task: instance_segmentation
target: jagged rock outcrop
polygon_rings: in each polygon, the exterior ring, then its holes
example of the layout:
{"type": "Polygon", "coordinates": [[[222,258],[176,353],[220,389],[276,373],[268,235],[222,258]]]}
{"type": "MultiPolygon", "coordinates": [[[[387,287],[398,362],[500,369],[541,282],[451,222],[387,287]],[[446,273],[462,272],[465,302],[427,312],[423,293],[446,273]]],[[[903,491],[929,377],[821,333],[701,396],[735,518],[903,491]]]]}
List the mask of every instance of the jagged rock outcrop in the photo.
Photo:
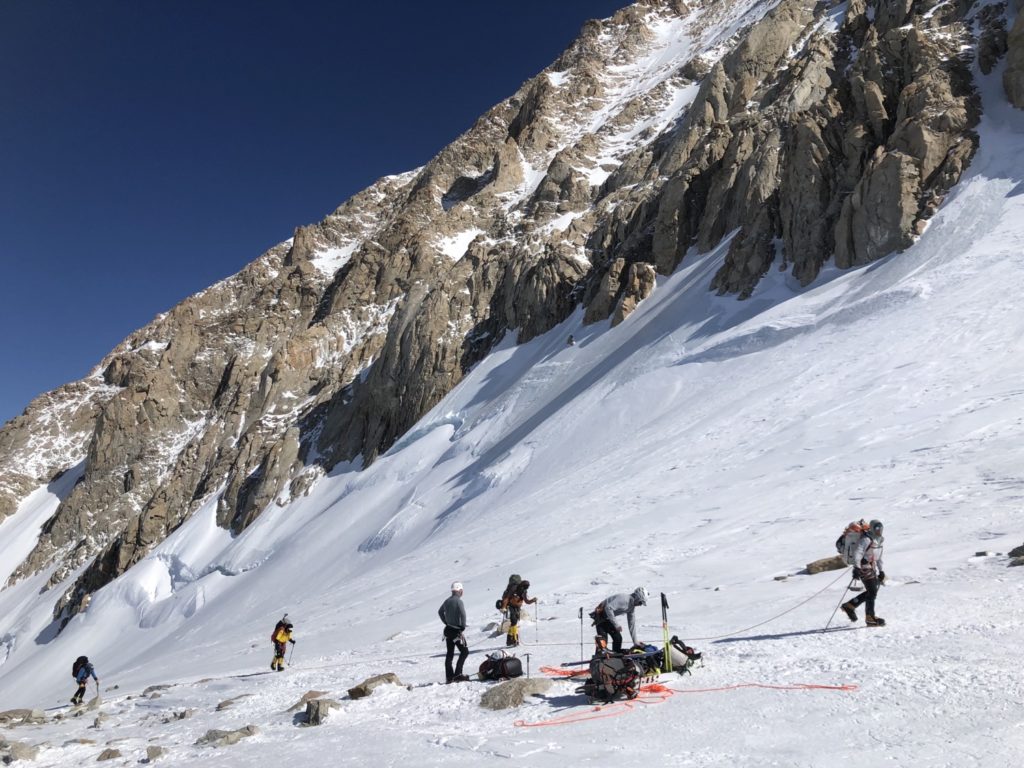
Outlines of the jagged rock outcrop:
{"type": "Polygon", "coordinates": [[[214,505],[217,524],[239,533],[269,507],[299,497],[340,461],[363,467],[384,452],[509,332],[524,342],[556,326],[582,304],[586,323],[620,324],[692,252],[724,251],[709,289],[748,298],[769,269],[786,270],[801,287],[812,283],[828,260],[844,268],[868,263],[909,246],[967,167],[978,145],[979,104],[971,77],[972,51],[989,72],[1008,48],[1005,87],[1016,104],[1022,70],[1020,20],[1007,36],[1005,6],[939,0],[849,1],[643,0],[602,21],[591,21],[555,63],[491,110],[420,170],[380,180],[316,224],[304,226],[237,274],[186,300],[122,342],[85,379],[42,396],[0,431],[0,521],[41,484],[61,489],[63,499],[13,580],[48,569],[57,625],[88,606],[89,596],[136,563],[205,504],[214,505]]]}
{"type": "Polygon", "coordinates": [[[1003,78],[1004,87],[1008,98],[1015,107],[1024,109],[1024,12],[1024,0],[1013,0],[1017,16],[1006,40],[1007,52],[1007,63],[1003,78]]]}

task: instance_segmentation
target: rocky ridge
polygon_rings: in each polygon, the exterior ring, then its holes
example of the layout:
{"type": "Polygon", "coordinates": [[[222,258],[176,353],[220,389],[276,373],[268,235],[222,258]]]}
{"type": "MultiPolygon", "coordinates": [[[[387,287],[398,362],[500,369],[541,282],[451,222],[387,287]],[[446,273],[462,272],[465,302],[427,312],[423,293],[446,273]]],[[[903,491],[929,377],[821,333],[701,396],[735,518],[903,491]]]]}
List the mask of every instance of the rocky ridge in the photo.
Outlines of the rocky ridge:
{"type": "Polygon", "coordinates": [[[582,304],[586,322],[621,322],[686,257],[728,243],[727,255],[708,288],[746,298],[771,268],[789,273],[795,286],[811,284],[829,259],[842,268],[865,264],[911,245],[978,149],[976,74],[992,72],[1008,49],[1003,79],[1010,100],[1023,107],[1021,23],[1005,3],[938,0],[812,2],[646,0],[586,26],[557,62],[492,109],[423,168],[378,181],[317,224],[305,226],[236,275],[190,298],[126,339],[87,378],[42,396],[0,431],[0,519],[12,514],[28,493],[70,469],[82,474],[12,579],[49,568],[57,623],[85,607],[89,595],[137,562],[209,498],[217,498],[219,525],[241,532],[269,505],[301,494],[340,461],[363,467],[392,445],[509,331],[522,342],[549,330],[582,304]]]}

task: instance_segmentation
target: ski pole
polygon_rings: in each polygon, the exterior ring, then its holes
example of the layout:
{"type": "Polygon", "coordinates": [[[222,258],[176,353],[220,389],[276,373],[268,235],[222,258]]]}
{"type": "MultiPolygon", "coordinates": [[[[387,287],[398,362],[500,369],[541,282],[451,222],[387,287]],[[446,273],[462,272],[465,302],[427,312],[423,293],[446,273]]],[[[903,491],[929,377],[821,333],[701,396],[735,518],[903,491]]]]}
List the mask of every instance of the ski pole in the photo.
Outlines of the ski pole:
{"type": "Polygon", "coordinates": [[[839,608],[842,603],[846,593],[851,588],[856,576],[853,575],[848,585],[844,590],[840,597],[840,599],[822,632],[826,632],[828,629],[834,616],[838,612],[839,608]]]}
{"type": "Polygon", "coordinates": [[[289,666],[291,665],[292,661],[292,657],[294,650],[295,645],[296,644],[292,643],[290,648],[288,662],[289,666]]]}
{"type": "Polygon", "coordinates": [[[530,658],[531,654],[529,653],[525,653],[524,656],[526,658],[527,664],[527,677],[529,680],[530,676],[530,658]]]}
{"type": "Polygon", "coordinates": [[[661,594],[661,601],[663,624],[664,661],[665,671],[669,672],[673,671],[673,667],[667,615],[668,608],[667,597],[663,591],[661,594]]]}
{"type": "Polygon", "coordinates": [[[583,621],[583,607],[579,607],[580,631],[580,646],[581,648],[580,657],[583,658],[584,650],[584,643],[583,636],[584,638],[583,621]]]}

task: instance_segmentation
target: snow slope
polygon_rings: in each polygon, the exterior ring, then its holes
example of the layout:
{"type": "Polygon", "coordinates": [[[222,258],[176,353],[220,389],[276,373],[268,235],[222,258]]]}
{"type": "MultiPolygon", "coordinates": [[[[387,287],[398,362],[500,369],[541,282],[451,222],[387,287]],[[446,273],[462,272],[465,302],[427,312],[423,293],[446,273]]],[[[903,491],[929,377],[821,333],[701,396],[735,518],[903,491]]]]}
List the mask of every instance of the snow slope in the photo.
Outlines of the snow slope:
{"type": "MultiPolygon", "coordinates": [[[[93,729],[94,715],[3,732],[4,737],[44,744],[38,766],[91,762],[109,744],[134,763],[152,743],[168,747],[165,765],[241,766],[260,761],[357,765],[480,765],[514,757],[531,765],[832,766],[848,760],[867,766],[999,766],[1015,764],[1024,749],[1024,687],[1017,669],[1024,618],[1024,568],[1007,568],[1006,551],[1024,542],[1024,362],[1024,139],[1021,118],[988,93],[980,151],[969,173],[914,248],[864,269],[832,274],[802,292],[780,275],[743,303],[704,290],[724,251],[690,257],[621,327],[582,326],[578,315],[542,338],[495,351],[383,458],[363,472],[338,468],[306,497],[270,510],[234,540],[213,524],[216,499],[127,574],[96,594],[88,610],[56,637],[36,598],[46,573],[0,592],[0,708],[56,705],[71,693],[68,665],[81,652],[94,659],[103,685],[105,721],[93,729]],[[438,608],[454,578],[465,582],[471,646],[489,648],[495,601],[510,571],[527,575],[541,601],[522,631],[532,671],[580,656],[579,608],[642,584],[668,595],[673,630],[707,654],[693,676],[667,681],[678,693],[659,705],[638,706],[615,717],[560,726],[523,727],[587,708],[568,682],[514,712],[489,712],[476,705],[483,685],[388,687],[361,701],[345,700],[324,727],[298,728],[286,708],[311,687],[342,699],[347,688],[372,674],[393,670],[408,684],[434,683],[443,676],[438,608]],[[798,575],[808,561],[827,556],[845,522],[861,517],[885,520],[887,574],[877,611],[891,623],[878,631],[833,618],[837,631],[821,633],[849,580],[845,573],[798,575]],[[294,666],[270,676],[268,633],[283,610],[297,623],[294,666]],[[228,749],[192,746],[207,729],[238,727],[257,724],[260,734],[228,749]],[[856,686],[856,690],[730,688],[739,684],[856,686]],[[155,698],[139,694],[152,683],[172,685],[155,698]],[[217,712],[218,701],[252,694],[217,712]],[[163,722],[189,706],[194,717],[163,722]]],[[[0,528],[4,557],[24,547],[44,518],[39,498],[0,528]]],[[[639,611],[641,639],[661,638],[660,614],[653,606],[639,611]]]]}

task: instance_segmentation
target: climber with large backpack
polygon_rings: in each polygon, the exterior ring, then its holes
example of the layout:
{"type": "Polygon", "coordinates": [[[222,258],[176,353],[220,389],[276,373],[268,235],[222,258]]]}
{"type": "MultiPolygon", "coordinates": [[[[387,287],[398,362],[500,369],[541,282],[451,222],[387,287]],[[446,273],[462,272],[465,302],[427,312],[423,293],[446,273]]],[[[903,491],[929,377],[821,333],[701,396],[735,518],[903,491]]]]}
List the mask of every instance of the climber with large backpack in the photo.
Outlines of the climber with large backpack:
{"type": "Polygon", "coordinates": [[[77,658],[73,664],[72,673],[78,687],[77,691],[73,695],[70,700],[72,704],[76,706],[81,704],[84,698],[88,680],[90,676],[95,680],[97,688],[97,695],[99,690],[99,681],[93,666],[89,661],[87,657],[83,655],[77,658]]]}
{"type": "Polygon", "coordinates": [[[639,605],[646,605],[649,595],[648,590],[644,587],[639,587],[629,594],[621,593],[610,596],[600,603],[590,615],[595,626],[595,630],[605,644],[610,634],[613,642],[612,650],[617,653],[622,652],[622,627],[616,620],[618,616],[626,615],[628,627],[634,646],[639,646],[636,632],[634,614],[635,607],[639,605]]]}
{"type": "Polygon", "coordinates": [[[527,595],[530,587],[530,582],[521,578],[518,574],[512,574],[498,607],[503,613],[507,613],[509,622],[506,638],[506,646],[519,646],[518,626],[521,616],[521,611],[523,604],[536,604],[537,597],[531,598],[527,595]]]}
{"type": "Polygon", "coordinates": [[[857,621],[856,607],[866,602],[865,624],[869,626],[878,627],[885,625],[885,620],[875,614],[875,602],[879,587],[885,584],[886,578],[882,562],[883,536],[883,523],[878,520],[871,520],[869,524],[851,523],[837,542],[837,548],[846,563],[854,567],[854,577],[860,579],[865,590],[840,606],[852,623],[857,621]]]}
{"type": "Polygon", "coordinates": [[[271,665],[271,669],[280,672],[284,670],[285,664],[285,652],[289,643],[294,645],[296,641],[292,636],[293,626],[286,613],[277,623],[271,636],[271,640],[274,648],[274,655],[271,665]]]}

